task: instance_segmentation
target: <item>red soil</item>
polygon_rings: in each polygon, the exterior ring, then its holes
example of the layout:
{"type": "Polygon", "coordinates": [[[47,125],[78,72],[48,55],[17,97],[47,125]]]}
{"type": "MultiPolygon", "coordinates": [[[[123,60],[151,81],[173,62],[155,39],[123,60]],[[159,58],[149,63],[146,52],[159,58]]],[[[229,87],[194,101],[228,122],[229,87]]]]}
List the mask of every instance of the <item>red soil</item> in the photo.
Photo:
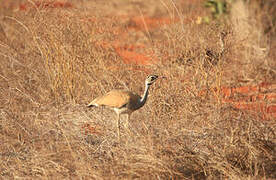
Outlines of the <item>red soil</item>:
{"type": "Polygon", "coordinates": [[[133,63],[131,64],[144,65],[149,65],[157,61],[153,58],[154,56],[154,54],[147,55],[135,52],[136,51],[127,50],[123,48],[117,48],[115,49],[118,55],[123,59],[124,63],[129,64],[133,63]]]}
{"type": "Polygon", "coordinates": [[[139,31],[144,31],[144,30],[148,31],[153,30],[157,28],[159,28],[164,25],[168,25],[176,22],[180,20],[177,19],[173,20],[170,18],[159,18],[141,17],[132,17],[129,21],[128,27],[129,29],[133,29],[139,31]]]}
{"type": "MultiPolygon", "coordinates": [[[[244,86],[232,88],[230,87],[223,87],[218,90],[217,88],[212,89],[212,92],[221,94],[222,96],[222,102],[232,104],[232,106],[238,109],[240,109],[258,112],[262,114],[264,120],[272,119],[276,119],[276,84],[262,83],[256,86],[244,86]]],[[[205,90],[199,93],[200,96],[206,95],[207,91],[205,90]]]]}
{"type": "Polygon", "coordinates": [[[84,134],[86,135],[91,134],[101,134],[100,129],[99,131],[99,127],[95,126],[90,125],[92,124],[86,123],[84,125],[83,123],[82,129],[84,130],[84,134]]]}

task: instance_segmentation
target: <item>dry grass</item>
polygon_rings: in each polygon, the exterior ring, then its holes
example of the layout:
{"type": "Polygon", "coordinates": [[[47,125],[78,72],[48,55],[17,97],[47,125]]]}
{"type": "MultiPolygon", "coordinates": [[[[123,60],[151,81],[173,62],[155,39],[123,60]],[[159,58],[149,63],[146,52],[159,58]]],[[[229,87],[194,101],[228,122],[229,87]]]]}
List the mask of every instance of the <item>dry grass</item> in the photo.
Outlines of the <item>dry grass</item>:
{"type": "MultiPolygon", "coordinates": [[[[189,9],[200,8],[200,2],[196,3],[187,8],[186,3],[169,1],[126,2],[122,0],[105,3],[94,1],[72,1],[73,8],[30,8],[24,11],[13,11],[7,7],[16,7],[26,1],[15,1],[1,6],[0,49],[0,178],[43,178],[58,179],[65,178],[118,179],[247,179],[276,178],[275,163],[276,151],[275,147],[276,129],[275,118],[264,122],[259,112],[241,111],[221,102],[221,94],[210,91],[203,97],[198,95],[202,91],[212,87],[231,86],[263,82],[275,83],[275,44],[273,34],[269,37],[263,34],[262,24],[257,21],[262,14],[257,14],[255,18],[246,10],[241,12],[244,21],[238,23],[237,12],[231,14],[231,21],[219,25],[215,23],[199,25],[185,20],[199,16],[189,9]],[[132,115],[129,131],[122,127],[122,140],[117,141],[114,112],[104,109],[86,109],[85,104],[97,96],[115,88],[128,88],[139,93],[143,91],[144,78],[149,73],[165,75],[167,79],[159,81],[152,87],[147,105],[132,115]],[[101,42],[113,42],[122,36],[121,31],[132,33],[125,43],[130,44],[140,43],[146,45],[147,51],[153,51],[160,62],[146,67],[122,63],[113,46],[102,47],[101,42]],[[128,30],[129,22],[126,13],[134,16],[157,17],[167,16],[173,19],[181,19],[176,23],[153,29],[146,28],[143,32],[128,30]],[[227,33],[223,52],[219,39],[220,32],[227,33]],[[214,56],[205,56],[208,49],[214,56]]],[[[241,10],[244,4],[236,4],[235,12],[241,10]]]]}

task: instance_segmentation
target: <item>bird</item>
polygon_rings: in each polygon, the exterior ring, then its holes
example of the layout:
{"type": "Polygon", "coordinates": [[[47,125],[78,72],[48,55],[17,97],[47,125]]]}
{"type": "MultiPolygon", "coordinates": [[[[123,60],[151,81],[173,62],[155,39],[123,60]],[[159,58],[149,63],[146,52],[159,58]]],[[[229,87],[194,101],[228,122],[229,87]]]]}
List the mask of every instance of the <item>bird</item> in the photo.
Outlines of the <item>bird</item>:
{"type": "MultiPolygon", "coordinates": [[[[89,107],[98,107],[102,106],[110,108],[114,110],[117,115],[117,133],[119,140],[120,138],[120,119],[122,114],[127,114],[127,128],[128,126],[128,122],[132,113],[137,110],[144,106],[147,100],[150,86],[159,78],[161,78],[157,75],[150,75],[146,78],[145,83],[145,89],[143,94],[142,97],[135,93],[131,91],[125,90],[112,90],[109,92],[103,95],[96,98],[86,106],[89,107]]],[[[161,77],[164,78],[166,77],[161,77]]]]}

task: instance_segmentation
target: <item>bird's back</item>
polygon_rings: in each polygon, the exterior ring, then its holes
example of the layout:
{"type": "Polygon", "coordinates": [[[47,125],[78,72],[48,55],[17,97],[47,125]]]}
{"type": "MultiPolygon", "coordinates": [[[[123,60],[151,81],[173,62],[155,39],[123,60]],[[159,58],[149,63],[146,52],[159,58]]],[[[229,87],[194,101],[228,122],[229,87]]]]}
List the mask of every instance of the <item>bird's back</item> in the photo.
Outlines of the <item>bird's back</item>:
{"type": "Polygon", "coordinates": [[[93,100],[88,106],[94,105],[97,106],[108,106],[114,108],[118,108],[127,107],[130,109],[136,110],[135,109],[136,106],[137,108],[137,103],[139,102],[141,97],[140,96],[129,91],[123,90],[113,90],[109,92],[108,93],[93,100]]]}

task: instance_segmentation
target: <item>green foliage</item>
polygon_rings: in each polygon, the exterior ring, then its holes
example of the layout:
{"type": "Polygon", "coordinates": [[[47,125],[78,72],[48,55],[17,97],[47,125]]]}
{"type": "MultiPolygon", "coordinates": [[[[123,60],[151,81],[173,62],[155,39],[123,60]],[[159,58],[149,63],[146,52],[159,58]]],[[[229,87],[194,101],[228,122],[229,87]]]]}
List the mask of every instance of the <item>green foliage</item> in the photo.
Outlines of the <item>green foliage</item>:
{"type": "MultiPolygon", "coordinates": [[[[221,17],[222,15],[227,14],[228,10],[228,3],[224,0],[207,0],[204,2],[204,6],[210,10],[212,17],[212,19],[217,19],[221,17]]],[[[210,21],[208,16],[203,19],[208,23],[210,21]]]]}

